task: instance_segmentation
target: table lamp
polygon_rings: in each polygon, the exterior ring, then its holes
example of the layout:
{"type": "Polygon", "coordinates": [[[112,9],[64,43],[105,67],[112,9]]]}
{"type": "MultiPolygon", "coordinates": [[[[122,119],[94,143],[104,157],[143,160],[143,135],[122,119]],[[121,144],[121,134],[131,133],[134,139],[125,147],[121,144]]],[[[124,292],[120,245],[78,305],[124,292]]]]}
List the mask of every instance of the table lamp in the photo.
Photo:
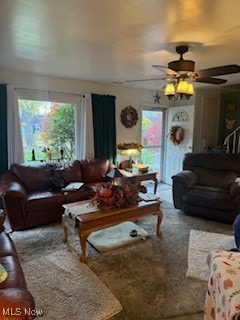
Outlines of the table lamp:
{"type": "Polygon", "coordinates": [[[125,156],[129,156],[129,167],[132,168],[132,156],[139,156],[140,154],[140,153],[138,149],[123,149],[125,150],[121,150],[120,153],[120,154],[125,156]]]}

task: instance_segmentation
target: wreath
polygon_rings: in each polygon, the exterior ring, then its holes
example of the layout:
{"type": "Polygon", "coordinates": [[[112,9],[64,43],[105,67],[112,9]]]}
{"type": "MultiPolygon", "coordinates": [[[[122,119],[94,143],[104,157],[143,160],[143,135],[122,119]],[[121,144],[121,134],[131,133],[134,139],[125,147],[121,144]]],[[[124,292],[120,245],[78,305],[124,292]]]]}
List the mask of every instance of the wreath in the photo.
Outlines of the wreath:
{"type": "Polygon", "coordinates": [[[136,110],[136,109],[131,106],[129,106],[125,108],[121,111],[121,121],[123,125],[127,128],[131,128],[131,127],[135,126],[138,120],[138,114],[136,110]]]}
{"type": "Polygon", "coordinates": [[[178,126],[173,126],[170,128],[169,137],[170,141],[175,145],[176,145],[180,144],[184,137],[184,131],[182,127],[178,126]]]}

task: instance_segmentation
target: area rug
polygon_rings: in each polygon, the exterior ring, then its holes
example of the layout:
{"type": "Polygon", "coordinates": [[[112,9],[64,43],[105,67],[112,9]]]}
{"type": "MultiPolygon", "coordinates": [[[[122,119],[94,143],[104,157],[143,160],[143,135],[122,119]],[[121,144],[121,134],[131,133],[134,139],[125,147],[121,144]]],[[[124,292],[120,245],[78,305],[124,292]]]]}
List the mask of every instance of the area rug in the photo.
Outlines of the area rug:
{"type": "Polygon", "coordinates": [[[111,227],[106,228],[93,232],[88,238],[88,242],[95,247],[98,251],[103,252],[109,251],[138,241],[144,239],[144,240],[148,237],[148,233],[142,228],[138,225],[130,221],[125,221],[127,222],[120,223],[111,227]]]}
{"type": "Polygon", "coordinates": [[[207,232],[199,230],[191,230],[189,239],[188,256],[188,267],[187,271],[186,276],[190,278],[193,278],[204,281],[208,281],[209,273],[207,262],[207,256],[211,250],[217,249],[228,250],[235,247],[234,239],[233,235],[228,235],[224,234],[207,232]]]}
{"type": "MultiPolygon", "coordinates": [[[[141,241],[110,251],[101,253],[87,243],[88,266],[107,287],[118,300],[123,307],[122,311],[111,318],[111,320],[188,320],[200,320],[203,312],[206,292],[206,282],[186,277],[188,258],[188,249],[190,230],[197,230],[225,234],[232,231],[231,225],[216,222],[185,215],[179,210],[174,209],[172,204],[162,199],[160,188],[159,195],[162,202],[163,219],[161,225],[162,237],[157,237],[156,230],[157,216],[149,216],[139,220],[135,223],[148,232],[149,236],[145,241],[141,241]]],[[[75,234],[70,234],[68,244],[62,243],[63,233],[60,223],[23,231],[15,232],[11,234],[22,262],[28,262],[46,255],[54,254],[58,251],[67,250],[79,256],[80,252],[79,237],[75,234]]],[[[65,278],[59,274],[59,278],[52,287],[57,289],[59,283],[65,278]]],[[[75,320],[76,316],[69,311],[68,320],[75,320]]],[[[54,293],[52,288],[52,297],[54,293]]]]}
{"type": "Polygon", "coordinates": [[[122,310],[121,304],[119,302],[110,291],[92,271],[84,264],[80,263],[77,255],[67,250],[61,250],[34,260],[23,263],[23,269],[25,273],[28,287],[35,299],[37,313],[43,315],[40,319],[67,319],[96,320],[105,320],[110,318],[122,310]]]}

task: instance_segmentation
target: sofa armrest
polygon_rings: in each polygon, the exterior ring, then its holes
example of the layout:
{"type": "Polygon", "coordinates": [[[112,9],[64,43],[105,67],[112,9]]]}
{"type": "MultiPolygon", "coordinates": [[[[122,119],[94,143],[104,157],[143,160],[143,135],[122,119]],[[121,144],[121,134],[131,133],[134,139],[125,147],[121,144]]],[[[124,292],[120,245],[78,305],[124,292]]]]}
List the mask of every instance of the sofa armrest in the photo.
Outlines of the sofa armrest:
{"type": "Polygon", "coordinates": [[[0,290],[0,320],[7,319],[14,319],[16,318],[20,320],[33,320],[35,317],[35,304],[32,296],[29,291],[23,288],[7,288],[0,290]]]}
{"type": "Polygon", "coordinates": [[[173,194],[173,199],[174,207],[178,209],[183,209],[183,197],[187,190],[196,184],[197,180],[197,177],[195,173],[189,170],[184,170],[171,177],[173,180],[173,186],[172,190],[173,194]]]}
{"type": "Polygon", "coordinates": [[[196,184],[197,180],[197,177],[195,173],[189,170],[184,170],[180,172],[173,176],[172,175],[173,182],[177,182],[182,184],[184,187],[184,188],[188,189],[196,184]]]}
{"type": "Polygon", "coordinates": [[[17,224],[17,227],[22,226],[24,223],[25,209],[27,201],[27,193],[25,187],[18,178],[14,176],[11,172],[7,172],[2,174],[0,178],[0,195],[3,201],[3,207],[5,212],[8,217],[9,222],[13,230],[17,230],[15,225],[17,224]]]}
{"type": "Polygon", "coordinates": [[[8,184],[4,183],[6,184],[0,186],[0,193],[3,198],[8,197],[22,199],[26,199],[27,195],[26,190],[24,186],[18,182],[9,182],[8,184]]]}
{"type": "Polygon", "coordinates": [[[26,191],[25,187],[22,183],[12,172],[8,171],[7,171],[0,176],[0,194],[2,197],[9,196],[13,195],[14,197],[21,198],[26,198],[26,191]]]}

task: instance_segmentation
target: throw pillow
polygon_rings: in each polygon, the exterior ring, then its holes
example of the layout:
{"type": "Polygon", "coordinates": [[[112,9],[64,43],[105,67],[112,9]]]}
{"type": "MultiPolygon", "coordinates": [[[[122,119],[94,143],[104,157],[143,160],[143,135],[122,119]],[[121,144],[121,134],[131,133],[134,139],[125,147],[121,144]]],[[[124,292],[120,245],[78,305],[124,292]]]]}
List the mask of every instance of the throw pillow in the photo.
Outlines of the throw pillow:
{"type": "Polygon", "coordinates": [[[52,190],[60,190],[66,186],[66,182],[64,178],[64,177],[59,175],[58,177],[57,175],[55,176],[54,177],[50,179],[51,187],[52,190]]]}
{"type": "Polygon", "coordinates": [[[8,273],[2,264],[0,262],[0,283],[4,282],[7,278],[8,277],[8,273]]]}

